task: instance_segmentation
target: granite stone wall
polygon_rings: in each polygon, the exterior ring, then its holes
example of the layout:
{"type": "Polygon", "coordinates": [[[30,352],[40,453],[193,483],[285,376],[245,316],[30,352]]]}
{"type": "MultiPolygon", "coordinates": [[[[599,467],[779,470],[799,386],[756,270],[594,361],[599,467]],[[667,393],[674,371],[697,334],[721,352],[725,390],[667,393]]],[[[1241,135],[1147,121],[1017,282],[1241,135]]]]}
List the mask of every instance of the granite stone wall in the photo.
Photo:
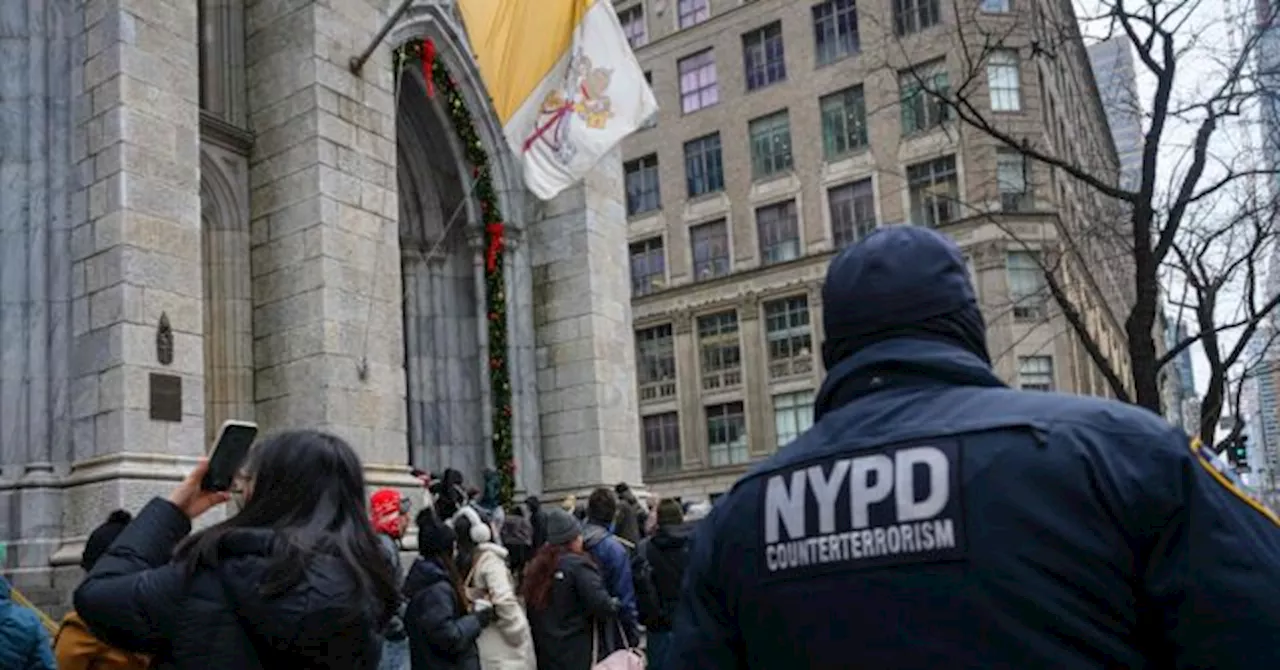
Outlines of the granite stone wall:
{"type": "Polygon", "coordinates": [[[641,475],[634,338],[631,326],[629,265],[621,164],[616,151],[602,160],[582,184],[562,194],[543,208],[543,217],[529,227],[534,291],[533,319],[536,331],[537,382],[543,446],[542,459],[545,486],[549,493],[580,492],[599,484],[640,483],[641,475]]]}
{"type": "Polygon", "coordinates": [[[403,475],[406,451],[400,259],[398,243],[394,108],[389,46],[382,45],[359,78],[347,70],[348,59],[362,50],[385,17],[385,2],[335,0],[303,3],[250,3],[246,17],[249,120],[256,137],[251,163],[251,220],[257,416],[265,431],[302,426],[325,428],[345,437],[358,448],[374,472],[394,465],[403,475]]]}

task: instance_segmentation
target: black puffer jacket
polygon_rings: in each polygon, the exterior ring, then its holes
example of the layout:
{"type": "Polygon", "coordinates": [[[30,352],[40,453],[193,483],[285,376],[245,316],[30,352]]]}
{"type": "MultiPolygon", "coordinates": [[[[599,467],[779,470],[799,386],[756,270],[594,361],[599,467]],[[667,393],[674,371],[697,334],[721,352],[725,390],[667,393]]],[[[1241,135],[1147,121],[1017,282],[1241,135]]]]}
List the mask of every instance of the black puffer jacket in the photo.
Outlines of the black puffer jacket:
{"type": "Polygon", "coordinates": [[[566,553],[561,556],[555,573],[547,606],[540,610],[530,608],[528,614],[533,634],[538,670],[587,670],[593,666],[593,637],[602,630],[607,631],[616,624],[618,601],[610,596],[592,559],[584,555],[566,553]]]}
{"type": "Polygon", "coordinates": [[[149,503],[104,554],[75,593],[75,609],[99,637],[121,648],[155,655],[155,667],[200,670],[210,668],[373,669],[381,657],[377,618],[373,613],[350,615],[350,604],[364,598],[357,584],[334,557],[320,557],[308,565],[301,585],[281,596],[269,599],[259,593],[275,534],[270,530],[246,529],[225,535],[221,548],[223,557],[218,569],[201,569],[188,580],[185,565],[169,561],[175,547],[190,531],[190,521],[169,501],[157,499],[149,503]]]}
{"type": "Polygon", "coordinates": [[[434,560],[420,558],[411,567],[405,581],[404,591],[409,603],[405,616],[405,624],[410,644],[412,670],[480,670],[480,661],[476,641],[483,629],[478,617],[459,610],[455,589],[443,567],[434,560]]]}
{"type": "Polygon", "coordinates": [[[682,581],[688,561],[688,548],[694,527],[693,523],[659,527],[655,535],[643,541],[640,547],[652,568],[652,580],[661,604],[661,610],[654,621],[648,622],[651,631],[671,631],[675,611],[680,599],[682,581]]]}

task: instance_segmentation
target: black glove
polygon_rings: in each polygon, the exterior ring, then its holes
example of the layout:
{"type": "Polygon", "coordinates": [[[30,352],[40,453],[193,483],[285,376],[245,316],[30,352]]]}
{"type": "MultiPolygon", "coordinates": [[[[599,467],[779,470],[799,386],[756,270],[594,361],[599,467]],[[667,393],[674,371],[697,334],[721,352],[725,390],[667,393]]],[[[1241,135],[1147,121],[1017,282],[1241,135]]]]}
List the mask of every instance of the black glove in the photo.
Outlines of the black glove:
{"type": "Polygon", "coordinates": [[[497,616],[496,610],[492,607],[489,607],[477,610],[474,614],[482,629],[487,627],[496,620],[497,616]]]}

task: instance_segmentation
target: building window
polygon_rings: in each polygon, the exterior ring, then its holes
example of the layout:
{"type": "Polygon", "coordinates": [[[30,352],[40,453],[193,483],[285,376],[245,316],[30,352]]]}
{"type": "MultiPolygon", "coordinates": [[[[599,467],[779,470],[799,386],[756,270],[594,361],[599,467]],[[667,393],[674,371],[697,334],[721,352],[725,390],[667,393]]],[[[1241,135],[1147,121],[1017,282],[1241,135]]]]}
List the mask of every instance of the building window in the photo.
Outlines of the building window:
{"type": "Polygon", "coordinates": [[[1026,356],[1018,358],[1018,383],[1021,390],[1042,391],[1054,391],[1053,361],[1051,356],[1026,356]]]}
{"type": "Polygon", "coordinates": [[[676,369],[673,338],[673,329],[669,323],[635,331],[638,376],[640,401],[647,401],[673,397],[676,393],[676,369]]]}
{"type": "Polygon", "coordinates": [[[939,126],[950,118],[950,110],[944,101],[949,95],[949,78],[943,61],[934,61],[903,72],[899,73],[901,120],[904,136],[925,131],[939,126]]]}
{"type": "Polygon", "coordinates": [[[1009,149],[998,149],[996,154],[997,162],[997,180],[1002,212],[1024,212],[1033,210],[1033,200],[1028,178],[1027,161],[1022,153],[1009,149]]]}
{"type": "Polygon", "coordinates": [[[624,166],[627,212],[630,217],[659,209],[661,203],[657,154],[651,154],[628,162],[624,166]]]}
{"type": "Polygon", "coordinates": [[[710,13],[709,0],[678,0],[678,14],[679,28],[683,29],[688,28],[709,19],[710,13]]]}
{"type": "Polygon", "coordinates": [[[678,61],[679,83],[683,112],[687,114],[714,105],[718,102],[718,88],[717,73],[713,49],[708,48],[678,61]]]}
{"type": "Polygon", "coordinates": [[[643,4],[637,4],[633,6],[618,12],[618,17],[628,41],[633,49],[643,46],[647,43],[647,30],[643,4]]]}
{"type": "Polygon", "coordinates": [[[811,373],[813,360],[808,296],[800,295],[764,303],[769,362],[770,379],[775,379],[811,373]]]}
{"type": "Polygon", "coordinates": [[[973,258],[968,254],[964,254],[964,262],[969,281],[974,290],[975,295],[978,299],[980,304],[982,296],[981,286],[979,282],[973,258]]]}
{"type": "Polygon", "coordinates": [[[681,467],[679,424],[678,412],[671,412],[642,417],[642,423],[645,457],[645,474],[659,474],[677,472],[681,467]]]}
{"type": "Polygon", "coordinates": [[[875,201],[871,178],[831,188],[828,194],[834,248],[839,249],[859,241],[876,228],[875,201]]]}
{"type": "Polygon", "coordinates": [[[812,7],[812,16],[814,25],[816,62],[820,66],[860,52],[860,45],[856,6],[854,0],[827,0],[812,7]]]}
{"type": "Polygon", "coordinates": [[[751,91],[786,79],[784,47],[780,21],[768,25],[743,35],[744,69],[746,76],[746,89],[751,91]]]}
{"type": "Polygon", "coordinates": [[[1010,295],[1015,319],[1039,319],[1044,317],[1045,313],[1046,290],[1044,274],[1036,254],[1028,251],[1012,251],[1007,253],[1006,264],[1010,295]]]}
{"type": "Polygon", "coordinates": [[[859,85],[830,94],[820,99],[820,108],[822,123],[824,158],[831,160],[849,152],[866,148],[868,143],[864,94],[863,87],[859,85]]]}
{"type": "Polygon", "coordinates": [[[697,322],[701,361],[702,385],[703,390],[717,390],[737,387],[741,382],[741,364],[737,314],[733,309],[724,312],[698,317],[697,322]]]}
{"type": "Polygon", "coordinates": [[[893,0],[893,10],[895,34],[901,36],[916,33],[940,23],[940,5],[939,0],[893,0]]]}
{"type": "Polygon", "coordinates": [[[742,402],[733,402],[706,407],[707,433],[710,463],[714,467],[748,462],[748,451],[744,407],[742,402]]]}
{"type": "Polygon", "coordinates": [[[724,180],[720,138],[718,132],[686,142],[684,148],[687,189],[687,193],[690,198],[724,190],[724,180]]]}
{"type": "Polygon", "coordinates": [[[773,397],[777,446],[781,448],[787,445],[812,426],[813,422],[813,414],[814,394],[811,390],[777,395],[773,397]]]}
{"type": "Polygon", "coordinates": [[[795,200],[784,202],[756,209],[756,217],[758,242],[763,264],[770,264],[794,260],[800,256],[800,241],[795,200]]]}
{"type": "Polygon", "coordinates": [[[749,134],[751,146],[752,170],[754,178],[764,178],[792,168],[792,151],[788,112],[784,110],[749,122],[749,134]]]}
{"type": "Polygon", "coordinates": [[[693,260],[694,279],[700,281],[710,279],[728,274],[730,270],[730,259],[727,223],[723,219],[691,227],[689,231],[693,260]]]}
{"type": "Polygon", "coordinates": [[[959,190],[954,156],[947,156],[907,167],[907,174],[912,224],[935,228],[950,223],[958,218],[958,208],[959,190]]]}
{"type": "Polygon", "coordinates": [[[1021,110],[1019,58],[1016,51],[1003,49],[994,51],[990,54],[986,69],[992,111],[1016,112],[1021,110]]]}
{"type": "Polygon", "coordinates": [[[643,296],[665,287],[665,256],[662,236],[658,236],[630,244],[629,248],[631,276],[633,296],[643,296]]]}
{"type": "Polygon", "coordinates": [[[988,13],[1009,13],[1011,10],[1011,0],[981,0],[981,11],[988,13]]]}

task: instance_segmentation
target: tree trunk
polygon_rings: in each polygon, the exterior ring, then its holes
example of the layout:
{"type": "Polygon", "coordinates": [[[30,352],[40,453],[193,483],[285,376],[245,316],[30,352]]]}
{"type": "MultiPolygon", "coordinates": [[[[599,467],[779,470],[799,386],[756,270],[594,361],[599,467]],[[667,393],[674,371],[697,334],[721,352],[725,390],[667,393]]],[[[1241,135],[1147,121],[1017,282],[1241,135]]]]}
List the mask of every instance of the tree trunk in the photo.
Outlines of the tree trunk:
{"type": "Polygon", "coordinates": [[[1160,287],[1158,281],[1158,262],[1151,244],[1154,212],[1150,206],[1139,205],[1133,209],[1135,304],[1125,323],[1134,384],[1134,403],[1161,415],[1162,403],[1159,384],[1159,369],[1154,336],[1157,312],[1160,307],[1160,287]]]}

